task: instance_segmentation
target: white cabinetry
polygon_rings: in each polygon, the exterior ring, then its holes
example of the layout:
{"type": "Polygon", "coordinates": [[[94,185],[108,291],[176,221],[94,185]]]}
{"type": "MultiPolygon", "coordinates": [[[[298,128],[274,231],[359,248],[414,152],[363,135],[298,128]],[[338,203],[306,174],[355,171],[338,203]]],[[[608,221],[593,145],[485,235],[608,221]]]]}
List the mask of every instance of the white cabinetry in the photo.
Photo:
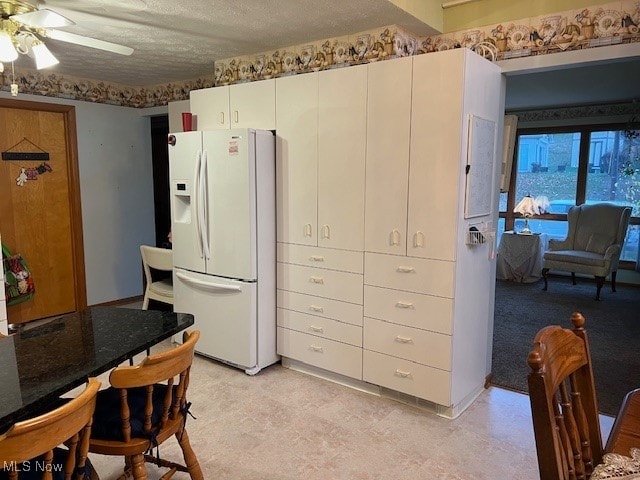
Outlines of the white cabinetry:
{"type": "Polygon", "coordinates": [[[277,126],[276,149],[277,155],[276,172],[278,213],[277,218],[277,241],[282,242],[317,246],[318,144],[318,73],[309,73],[276,79],[276,114],[277,126]]]}
{"type": "Polygon", "coordinates": [[[454,417],[483,389],[490,352],[488,340],[492,300],[490,282],[493,262],[488,256],[488,246],[473,249],[465,244],[465,233],[472,222],[494,222],[494,214],[468,220],[464,218],[465,172],[469,118],[475,115],[498,123],[500,116],[501,75],[498,68],[469,51],[462,49],[412,57],[412,73],[403,62],[398,62],[403,78],[394,78],[380,65],[370,65],[367,163],[363,346],[363,380],[436,403],[443,414],[454,417]],[[400,95],[397,104],[384,97],[385,88],[400,88],[398,82],[410,80],[411,88],[410,109],[406,107],[407,99],[400,95]],[[384,144],[394,143],[404,158],[383,160],[384,144]],[[393,185],[396,196],[383,206],[386,181],[393,185]],[[408,111],[411,131],[397,116],[408,111]],[[386,118],[394,125],[385,130],[386,118]]]}
{"type": "Polygon", "coordinates": [[[277,187],[278,219],[278,354],[349,377],[362,379],[363,244],[364,238],[364,173],[366,122],[366,66],[313,73],[277,79],[276,111],[278,183],[277,187]]]}
{"type": "Polygon", "coordinates": [[[0,283],[3,287],[3,294],[0,300],[0,334],[8,335],[8,327],[7,318],[6,305],[4,293],[4,267],[0,271],[0,283]]]}
{"type": "Polygon", "coordinates": [[[191,114],[195,115],[195,127],[199,130],[204,130],[238,128],[249,128],[275,130],[275,79],[269,79],[255,82],[195,90],[190,93],[191,114]]]}
{"type": "Polygon", "coordinates": [[[364,202],[366,126],[367,65],[319,72],[319,88],[318,149],[319,160],[318,173],[318,210],[319,246],[362,251],[364,239],[364,202]]]}
{"type": "Polygon", "coordinates": [[[409,169],[409,152],[411,121],[412,56],[397,60],[373,63],[368,66],[367,150],[366,159],[365,251],[406,255],[407,243],[407,200],[409,169]]]}
{"type": "Polygon", "coordinates": [[[500,69],[467,49],[459,49],[277,79],[278,189],[278,353],[289,360],[335,373],[373,384],[435,403],[441,415],[456,416],[482,390],[490,361],[490,328],[493,305],[491,283],[495,262],[489,257],[489,245],[466,246],[465,233],[473,223],[495,224],[496,213],[470,219],[464,219],[465,171],[470,116],[474,115],[499,124],[504,92],[500,69]]]}

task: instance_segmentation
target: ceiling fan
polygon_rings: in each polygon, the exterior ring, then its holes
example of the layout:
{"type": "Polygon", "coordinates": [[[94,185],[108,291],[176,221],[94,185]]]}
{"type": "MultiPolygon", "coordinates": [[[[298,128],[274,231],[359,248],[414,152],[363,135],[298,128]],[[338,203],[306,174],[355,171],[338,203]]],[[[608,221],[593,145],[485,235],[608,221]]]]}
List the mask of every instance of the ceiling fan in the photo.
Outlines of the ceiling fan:
{"type": "Polygon", "coordinates": [[[72,20],[48,8],[40,8],[37,0],[0,0],[0,73],[2,69],[2,62],[12,62],[16,60],[19,54],[25,54],[35,59],[37,70],[60,63],[44,44],[44,39],[48,38],[60,41],[123,55],[130,55],[134,52],[132,48],[118,44],[76,34],[56,29],[76,24],[72,20]]]}

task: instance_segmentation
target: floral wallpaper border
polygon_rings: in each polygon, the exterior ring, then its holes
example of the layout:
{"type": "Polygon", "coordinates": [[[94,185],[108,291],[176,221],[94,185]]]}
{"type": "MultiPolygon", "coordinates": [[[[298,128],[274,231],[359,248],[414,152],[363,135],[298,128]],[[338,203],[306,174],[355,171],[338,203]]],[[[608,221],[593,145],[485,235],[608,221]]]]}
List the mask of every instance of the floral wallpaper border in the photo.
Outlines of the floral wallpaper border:
{"type": "MultiPolygon", "coordinates": [[[[188,99],[190,90],[240,83],[366,63],[457,48],[470,48],[491,61],[495,61],[610,45],[640,42],[640,0],[623,0],[611,3],[535,17],[445,34],[425,37],[418,37],[396,26],[389,26],[348,36],[323,40],[254,55],[226,59],[215,62],[213,76],[185,81],[146,87],[135,87],[28,70],[16,70],[16,80],[19,92],[139,108],[165,105],[169,102],[188,99]]],[[[5,71],[0,76],[0,90],[10,91],[11,76],[5,71]]]]}
{"type": "Polygon", "coordinates": [[[548,109],[536,110],[509,111],[509,113],[517,116],[519,124],[535,122],[594,117],[611,117],[615,116],[626,117],[631,117],[633,122],[640,121],[640,102],[632,102],[630,103],[621,103],[605,105],[592,105],[569,107],[561,107],[548,109]]]}

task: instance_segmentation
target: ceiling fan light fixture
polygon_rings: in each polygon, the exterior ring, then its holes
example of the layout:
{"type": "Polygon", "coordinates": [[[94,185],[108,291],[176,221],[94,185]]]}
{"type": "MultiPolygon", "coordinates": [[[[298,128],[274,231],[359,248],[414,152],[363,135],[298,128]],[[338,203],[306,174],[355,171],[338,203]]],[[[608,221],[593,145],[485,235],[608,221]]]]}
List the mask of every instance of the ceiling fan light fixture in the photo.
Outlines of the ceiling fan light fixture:
{"type": "Polygon", "coordinates": [[[14,45],[11,37],[8,33],[4,31],[0,31],[0,62],[11,62],[15,61],[18,57],[18,53],[14,45]]]}
{"type": "Polygon", "coordinates": [[[33,45],[32,50],[36,65],[36,68],[39,70],[50,67],[59,63],[58,59],[54,56],[44,43],[38,42],[33,45]]]}

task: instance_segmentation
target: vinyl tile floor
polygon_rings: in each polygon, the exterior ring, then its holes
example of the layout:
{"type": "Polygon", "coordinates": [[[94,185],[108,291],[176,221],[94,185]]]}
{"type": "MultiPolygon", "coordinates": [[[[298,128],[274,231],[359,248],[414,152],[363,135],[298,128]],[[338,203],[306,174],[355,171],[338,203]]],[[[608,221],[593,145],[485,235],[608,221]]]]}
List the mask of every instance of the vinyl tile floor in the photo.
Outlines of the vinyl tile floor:
{"type": "MultiPolygon", "coordinates": [[[[187,430],[206,480],[374,480],[539,479],[528,395],[493,387],[486,389],[469,408],[454,420],[443,418],[421,409],[282,367],[278,364],[270,366],[254,376],[211,360],[195,356],[188,395],[196,419],[188,419],[187,430]]],[[[123,459],[90,454],[90,458],[102,480],[117,479],[122,470],[123,459]]],[[[173,437],[160,446],[160,457],[171,460],[183,460],[177,443],[173,437]]],[[[612,423],[611,417],[602,417],[602,429],[606,439],[612,423]]],[[[149,480],[158,480],[163,472],[149,464],[149,480]]],[[[177,480],[190,478],[187,474],[179,472],[173,477],[177,480]]],[[[101,379],[105,385],[109,381],[105,374],[101,379]]],[[[155,348],[169,348],[166,342],[155,348]]]]}

